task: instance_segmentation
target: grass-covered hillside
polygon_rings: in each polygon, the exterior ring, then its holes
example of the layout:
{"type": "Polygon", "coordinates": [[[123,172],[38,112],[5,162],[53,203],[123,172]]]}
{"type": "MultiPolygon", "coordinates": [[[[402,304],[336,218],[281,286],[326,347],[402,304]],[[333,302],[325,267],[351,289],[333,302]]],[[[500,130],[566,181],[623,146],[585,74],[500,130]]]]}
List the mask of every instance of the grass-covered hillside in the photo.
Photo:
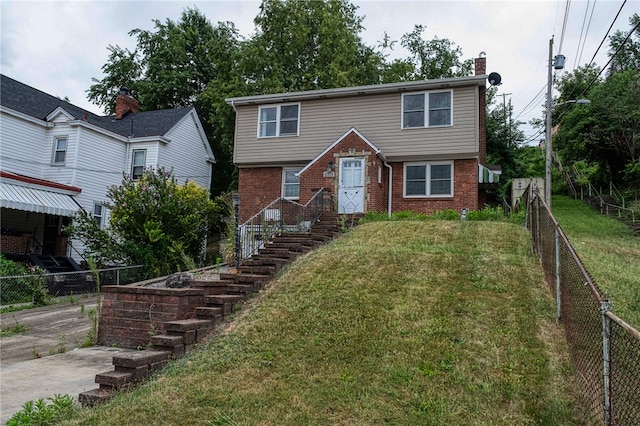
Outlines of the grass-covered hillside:
{"type": "Polygon", "coordinates": [[[574,399],[562,329],[555,324],[553,301],[538,264],[530,252],[530,239],[522,226],[496,222],[431,221],[377,222],[360,225],[339,239],[296,260],[222,331],[194,352],[170,365],[157,379],[94,410],[84,410],[69,424],[246,425],[582,425],[574,399]]]}
{"type": "Polygon", "coordinates": [[[582,201],[559,196],[552,199],[552,210],[554,215],[587,269],[603,293],[608,295],[612,303],[612,311],[635,328],[640,330],[640,236],[634,234],[630,228],[614,219],[602,215],[582,201]]]}

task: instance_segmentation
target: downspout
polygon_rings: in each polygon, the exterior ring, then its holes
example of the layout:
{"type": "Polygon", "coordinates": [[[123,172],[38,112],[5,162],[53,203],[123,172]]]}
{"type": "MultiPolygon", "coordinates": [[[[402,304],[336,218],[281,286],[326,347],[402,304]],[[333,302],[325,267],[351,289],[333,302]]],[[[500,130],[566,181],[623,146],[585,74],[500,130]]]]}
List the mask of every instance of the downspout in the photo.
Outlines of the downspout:
{"type": "Polygon", "coordinates": [[[384,166],[388,168],[389,172],[388,181],[388,217],[391,217],[392,213],[392,167],[388,164],[386,160],[383,161],[384,166]]]}

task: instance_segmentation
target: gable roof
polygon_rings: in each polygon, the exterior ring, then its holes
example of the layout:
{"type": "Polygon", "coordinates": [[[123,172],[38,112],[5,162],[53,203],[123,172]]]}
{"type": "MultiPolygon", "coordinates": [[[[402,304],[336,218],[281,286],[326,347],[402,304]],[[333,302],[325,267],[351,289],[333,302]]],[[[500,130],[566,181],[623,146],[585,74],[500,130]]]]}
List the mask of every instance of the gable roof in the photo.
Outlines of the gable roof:
{"type": "Polygon", "coordinates": [[[301,101],[306,100],[331,98],[399,92],[438,89],[442,89],[465,86],[485,86],[487,75],[477,75],[475,76],[438,79],[428,80],[408,81],[397,83],[391,83],[362,86],[337,88],[273,94],[238,97],[225,99],[226,103],[233,106],[301,101]]]}
{"type": "Polygon", "coordinates": [[[140,137],[161,136],[165,134],[195,107],[188,107],[131,113],[117,121],[114,115],[106,116],[100,116],[63,100],[22,83],[4,75],[0,74],[0,105],[4,107],[21,113],[39,120],[46,121],[48,116],[57,109],[63,110],[77,120],[83,120],[100,128],[125,137],[140,137]]]}
{"type": "Polygon", "coordinates": [[[309,168],[337,145],[345,139],[349,134],[354,133],[372,149],[376,155],[380,155],[384,162],[386,160],[382,152],[382,151],[371,142],[354,127],[352,127],[341,136],[324,150],[300,170],[296,175],[299,176],[301,175],[309,168]]]}

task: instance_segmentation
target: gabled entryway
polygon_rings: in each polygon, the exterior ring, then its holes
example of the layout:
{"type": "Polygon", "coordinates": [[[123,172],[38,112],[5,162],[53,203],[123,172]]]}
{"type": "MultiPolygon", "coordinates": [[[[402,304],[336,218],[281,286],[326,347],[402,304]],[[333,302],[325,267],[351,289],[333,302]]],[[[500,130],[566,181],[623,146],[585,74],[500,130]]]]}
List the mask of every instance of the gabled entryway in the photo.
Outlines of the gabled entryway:
{"type": "Polygon", "coordinates": [[[355,128],[351,128],[331,144],[296,174],[300,177],[300,186],[301,200],[306,201],[301,195],[314,193],[320,187],[325,189],[331,198],[331,206],[329,210],[341,214],[362,214],[368,211],[380,211],[386,209],[385,201],[388,193],[388,176],[385,165],[385,157],[379,149],[355,128]]]}

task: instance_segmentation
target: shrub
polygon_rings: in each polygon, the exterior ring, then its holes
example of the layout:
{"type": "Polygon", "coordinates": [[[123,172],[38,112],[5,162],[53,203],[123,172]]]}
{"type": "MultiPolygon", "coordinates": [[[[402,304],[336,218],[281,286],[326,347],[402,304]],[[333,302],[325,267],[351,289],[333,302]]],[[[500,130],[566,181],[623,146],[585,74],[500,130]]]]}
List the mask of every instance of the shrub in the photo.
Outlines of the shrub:
{"type": "Polygon", "coordinates": [[[110,201],[107,205],[111,213],[108,229],[100,229],[87,212],[77,215],[69,231],[71,236],[84,240],[87,249],[86,254],[95,259],[99,265],[109,263],[144,264],[150,276],[158,276],[189,269],[194,265],[202,264],[205,254],[204,243],[207,235],[212,212],[214,207],[207,190],[190,181],[179,185],[172,173],[161,168],[145,170],[139,179],[133,180],[130,176],[125,176],[121,185],[109,187],[107,195],[110,201]]]}
{"type": "Polygon", "coordinates": [[[19,303],[31,303],[36,306],[44,306],[50,301],[43,270],[36,266],[28,267],[24,264],[7,259],[0,254],[0,276],[5,277],[15,277],[0,279],[0,305],[7,305],[19,303]]]}

